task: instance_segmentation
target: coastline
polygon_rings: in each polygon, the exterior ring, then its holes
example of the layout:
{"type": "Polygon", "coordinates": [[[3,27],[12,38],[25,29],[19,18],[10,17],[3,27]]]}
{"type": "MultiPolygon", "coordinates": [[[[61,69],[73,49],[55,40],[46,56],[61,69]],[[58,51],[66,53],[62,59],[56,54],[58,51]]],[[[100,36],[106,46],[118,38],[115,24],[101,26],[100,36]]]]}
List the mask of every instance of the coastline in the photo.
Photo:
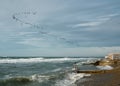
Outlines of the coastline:
{"type": "Polygon", "coordinates": [[[79,80],[76,82],[77,86],[120,86],[120,67],[118,67],[114,69],[109,71],[109,72],[102,73],[92,74],[90,75],[92,76],[86,77],[84,78],[87,79],[86,81],[82,82],[79,80]]]}

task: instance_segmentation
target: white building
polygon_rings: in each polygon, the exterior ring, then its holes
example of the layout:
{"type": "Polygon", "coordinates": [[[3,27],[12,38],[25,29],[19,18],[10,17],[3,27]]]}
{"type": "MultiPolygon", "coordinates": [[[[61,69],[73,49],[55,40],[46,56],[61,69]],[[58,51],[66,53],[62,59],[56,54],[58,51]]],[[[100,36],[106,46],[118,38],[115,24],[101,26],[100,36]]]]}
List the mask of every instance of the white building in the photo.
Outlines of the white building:
{"type": "Polygon", "coordinates": [[[115,60],[120,59],[120,53],[111,53],[106,56],[105,57],[106,59],[115,60]]]}

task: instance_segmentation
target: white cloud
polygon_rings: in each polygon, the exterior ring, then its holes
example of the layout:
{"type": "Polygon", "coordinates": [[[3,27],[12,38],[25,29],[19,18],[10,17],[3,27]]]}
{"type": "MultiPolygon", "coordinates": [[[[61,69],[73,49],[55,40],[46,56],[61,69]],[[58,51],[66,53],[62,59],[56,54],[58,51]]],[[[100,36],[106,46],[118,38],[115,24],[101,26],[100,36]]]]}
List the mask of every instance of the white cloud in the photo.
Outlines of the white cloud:
{"type": "Polygon", "coordinates": [[[82,23],[74,25],[73,26],[74,28],[81,27],[88,27],[97,26],[101,24],[101,22],[89,22],[85,23],[82,23]]]}
{"type": "Polygon", "coordinates": [[[118,14],[107,14],[109,15],[101,16],[96,18],[95,21],[91,21],[83,23],[79,23],[79,24],[72,25],[72,28],[83,27],[93,27],[98,26],[105,23],[105,22],[109,21],[112,17],[120,15],[118,14]]]}
{"type": "Polygon", "coordinates": [[[118,16],[120,14],[114,13],[113,14],[103,15],[105,16],[100,16],[100,18],[108,18],[118,16]]]}
{"type": "MultiPolygon", "coordinates": [[[[0,4],[0,11],[1,9],[0,18],[0,41],[5,41],[2,43],[0,43],[0,47],[1,46],[7,47],[5,46],[8,45],[14,48],[19,47],[23,48],[27,48],[32,46],[32,50],[33,49],[37,47],[43,49],[46,47],[53,47],[51,48],[60,47],[58,46],[63,47],[85,46],[92,46],[96,44],[95,46],[100,45],[106,45],[106,43],[107,42],[102,42],[104,38],[102,37],[105,37],[105,39],[109,38],[113,39],[112,36],[108,37],[105,33],[109,33],[105,31],[103,35],[99,35],[96,33],[102,34],[103,32],[101,31],[97,32],[99,28],[99,30],[106,28],[108,28],[112,31],[116,28],[117,30],[119,26],[120,25],[114,25],[111,23],[115,22],[119,22],[119,18],[116,20],[108,22],[110,20],[116,16],[118,16],[119,11],[118,6],[119,8],[119,2],[118,5],[113,5],[107,1],[106,0],[107,6],[104,2],[92,1],[89,3],[83,1],[85,0],[70,0],[72,1],[66,0],[16,0],[2,0],[0,4]],[[13,20],[12,15],[17,13],[20,14],[15,16],[21,20],[22,21],[17,21],[13,20]],[[35,16],[31,13],[32,14],[23,14],[23,12],[36,12],[35,16]],[[85,28],[86,32],[84,32],[82,28],[85,28]],[[74,31],[73,28],[78,28],[74,31]],[[110,28],[109,27],[113,26],[114,28],[110,28]],[[70,25],[67,28],[66,25],[70,25]],[[100,41],[96,42],[96,39],[100,41]],[[116,9],[114,11],[114,8],[118,8],[116,9]],[[115,13],[111,14],[113,13],[111,12],[117,12],[115,13]],[[43,27],[42,29],[39,27],[43,27]],[[38,28],[36,27],[39,26],[38,28]]],[[[79,50],[69,49],[72,50],[67,54],[72,54],[74,51],[74,55],[76,55],[79,50]]],[[[117,36],[116,32],[114,32],[115,37],[119,39],[119,35],[117,36]]],[[[84,52],[82,48],[81,53],[86,52],[86,49],[84,52]]],[[[60,50],[60,52],[67,53],[67,52],[60,50]]],[[[108,43],[108,45],[113,45],[110,43],[108,43]]],[[[40,52],[38,49],[38,53],[40,52]]],[[[97,54],[95,53],[93,52],[93,54],[97,54]]],[[[90,51],[92,52],[91,48],[90,51]]],[[[56,52],[58,52],[57,49],[56,52]]],[[[95,49],[92,50],[95,51],[95,49]]],[[[36,52],[36,51],[37,50],[33,51],[36,52]]],[[[21,51],[21,52],[25,53],[22,51],[21,51]]],[[[53,54],[55,53],[54,51],[53,54]]],[[[79,51],[78,54],[80,53],[79,51]]]]}
{"type": "Polygon", "coordinates": [[[27,39],[27,38],[22,40],[18,42],[15,43],[20,44],[27,45],[37,47],[47,47],[51,46],[47,43],[45,41],[43,38],[29,38],[27,39]]]}

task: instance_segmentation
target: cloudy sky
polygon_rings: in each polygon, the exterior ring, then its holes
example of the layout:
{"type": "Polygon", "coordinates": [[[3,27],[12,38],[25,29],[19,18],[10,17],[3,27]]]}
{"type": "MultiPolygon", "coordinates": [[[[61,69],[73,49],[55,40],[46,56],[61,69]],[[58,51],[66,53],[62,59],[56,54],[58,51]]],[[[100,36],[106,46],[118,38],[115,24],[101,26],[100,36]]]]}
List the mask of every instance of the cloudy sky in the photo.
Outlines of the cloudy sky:
{"type": "Polygon", "coordinates": [[[119,52],[120,50],[120,0],[0,0],[0,56],[95,56],[104,55],[110,52],[119,52]]]}

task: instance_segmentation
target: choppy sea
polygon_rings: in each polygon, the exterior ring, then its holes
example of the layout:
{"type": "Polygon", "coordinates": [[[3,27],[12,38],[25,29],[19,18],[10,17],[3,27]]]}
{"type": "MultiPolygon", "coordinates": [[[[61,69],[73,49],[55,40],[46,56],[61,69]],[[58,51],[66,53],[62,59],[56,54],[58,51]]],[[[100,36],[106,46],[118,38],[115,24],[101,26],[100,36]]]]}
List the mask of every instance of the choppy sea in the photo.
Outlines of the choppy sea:
{"type": "Polygon", "coordinates": [[[90,76],[90,74],[76,74],[72,72],[73,66],[74,63],[77,62],[79,63],[79,66],[81,70],[93,68],[96,69],[95,67],[89,65],[82,65],[86,63],[87,63],[100,59],[100,58],[96,57],[98,58],[92,57],[94,58],[86,57],[0,57],[0,86],[76,86],[75,82],[79,79],[79,80],[83,78],[85,77],[83,76],[90,76]]]}

